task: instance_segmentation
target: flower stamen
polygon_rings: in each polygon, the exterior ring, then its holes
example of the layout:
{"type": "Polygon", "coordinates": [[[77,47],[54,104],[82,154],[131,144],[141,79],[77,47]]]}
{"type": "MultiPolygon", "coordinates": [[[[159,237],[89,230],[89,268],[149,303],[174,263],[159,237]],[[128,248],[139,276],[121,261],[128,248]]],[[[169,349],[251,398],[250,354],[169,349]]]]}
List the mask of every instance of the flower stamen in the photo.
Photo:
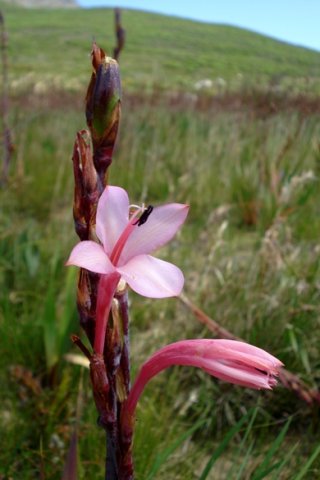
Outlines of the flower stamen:
{"type": "Polygon", "coordinates": [[[132,224],[140,226],[144,224],[148,219],[153,210],[154,207],[151,205],[149,205],[143,212],[139,219],[134,223],[132,224]]]}
{"type": "Polygon", "coordinates": [[[118,262],[124,247],[129,237],[136,226],[141,226],[146,222],[153,210],[153,206],[149,205],[142,213],[140,217],[136,219],[140,212],[141,212],[142,208],[140,208],[134,212],[130,219],[128,224],[122,233],[114,247],[110,257],[111,262],[116,266],[118,262]]]}

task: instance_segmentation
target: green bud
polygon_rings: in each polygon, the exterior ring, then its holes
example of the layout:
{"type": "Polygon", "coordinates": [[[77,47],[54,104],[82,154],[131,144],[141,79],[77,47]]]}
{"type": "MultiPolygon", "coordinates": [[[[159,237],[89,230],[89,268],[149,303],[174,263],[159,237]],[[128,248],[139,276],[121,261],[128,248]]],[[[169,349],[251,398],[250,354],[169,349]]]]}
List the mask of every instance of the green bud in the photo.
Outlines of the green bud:
{"type": "Polygon", "coordinates": [[[94,154],[93,155],[94,163],[100,178],[104,174],[112,159],[112,154],[116,139],[120,117],[121,87],[119,69],[118,63],[113,59],[105,55],[104,51],[94,43],[92,53],[92,61],[93,71],[87,93],[86,100],[86,116],[87,122],[92,138],[94,154]]]}

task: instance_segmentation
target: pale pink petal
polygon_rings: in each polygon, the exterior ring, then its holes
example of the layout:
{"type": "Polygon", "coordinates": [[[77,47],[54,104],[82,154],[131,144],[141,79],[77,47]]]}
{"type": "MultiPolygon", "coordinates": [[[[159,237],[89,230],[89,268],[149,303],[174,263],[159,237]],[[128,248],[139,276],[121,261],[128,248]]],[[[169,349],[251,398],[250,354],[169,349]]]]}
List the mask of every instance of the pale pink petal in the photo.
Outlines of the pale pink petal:
{"type": "Polygon", "coordinates": [[[96,232],[99,239],[102,243],[107,254],[110,255],[115,244],[124,229],[128,223],[129,219],[129,201],[127,193],[124,189],[114,186],[107,186],[101,196],[98,203],[96,219],[96,232]]]}
{"type": "Polygon", "coordinates": [[[144,296],[154,298],[163,298],[180,295],[184,282],[184,278],[182,272],[177,267],[172,264],[147,255],[140,255],[131,259],[127,264],[117,268],[117,270],[123,277],[134,291],[144,296]]]}
{"type": "Polygon", "coordinates": [[[270,383],[271,376],[258,370],[239,364],[230,364],[217,361],[206,361],[204,360],[198,365],[204,370],[211,375],[227,382],[255,389],[270,389],[274,384],[273,380],[270,383]]]}
{"type": "Polygon", "coordinates": [[[271,371],[269,372],[277,371],[282,364],[278,359],[261,349],[252,345],[240,341],[220,339],[219,340],[205,339],[194,339],[187,342],[180,342],[179,346],[181,355],[188,351],[189,355],[193,351],[195,355],[202,357],[209,360],[218,360],[222,359],[231,362],[241,362],[244,364],[248,364],[257,369],[271,371]]]}
{"type": "Polygon", "coordinates": [[[260,348],[242,341],[229,340],[225,339],[220,339],[219,342],[220,348],[222,347],[230,350],[231,351],[235,351],[243,353],[244,355],[248,355],[257,357],[262,360],[268,361],[277,365],[283,365],[277,358],[270,354],[266,351],[260,348]]]}
{"type": "Polygon", "coordinates": [[[82,241],[74,247],[66,264],[68,266],[73,265],[84,268],[92,272],[103,274],[107,274],[115,272],[115,268],[110,261],[108,257],[104,251],[103,247],[97,243],[92,241],[82,241]]]}
{"type": "Polygon", "coordinates": [[[122,265],[126,263],[132,258],[137,255],[146,254],[150,253],[170,241],[185,220],[188,213],[189,207],[188,205],[174,203],[154,208],[146,222],[140,226],[137,226],[131,234],[124,248],[119,260],[118,264],[122,265]]]}
{"type": "Polygon", "coordinates": [[[233,361],[242,362],[260,370],[264,370],[277,371],[282,364],[278,359],[267,352],[255,346],[240,341],[219,339],[219,341],[206,339],[200,345],[200,341],[195,340],[196,343],[199,343],[199,347],[202,351],[202,354],[205,358],[218,360],[223,359],[229,361],[233,361]]]}

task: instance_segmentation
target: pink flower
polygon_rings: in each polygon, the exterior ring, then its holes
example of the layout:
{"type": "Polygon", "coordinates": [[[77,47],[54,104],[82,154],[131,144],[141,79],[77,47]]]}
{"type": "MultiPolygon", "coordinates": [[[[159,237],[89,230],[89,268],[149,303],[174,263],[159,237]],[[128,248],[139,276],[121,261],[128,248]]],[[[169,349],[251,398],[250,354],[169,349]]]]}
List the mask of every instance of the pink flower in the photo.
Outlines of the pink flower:
{"type": "Polygon", "coordinates": [[[74,246],[66,265],[75,265],[100,274],[112,274],[117,272],[136,292],[148,297],[159,298],[179,295],[183,286],[184,280],[182,272],[175,266],[170,263],[154,258],[148,254],[170,241],[185,220],[189,209],[187,205],[174,203],[154,208],[144,223],[139,224],[139,215],[143,216],[144,212],[142,208],[137,208],[134,214],[129,218],[129,201],[127,193],[124,189],[114,186],[107,186],[99,200],[96,219],[96,234],[102,245],[92,241],[83,241],[74,246]]]}
{"type": "Polygon", "coordinates": [[[78,243],[72,251],[66,265],[75,265],[96,273],[101,274],[98,293],[95,350],[101,353],[103,348],[107,314],[117,285],[121,277],[128,283],[133,290],[142,295],[153,298],[161,298],[179,295],[183,287],[184,279],[182,272],[174,265],[149,255],[153,251],[162,246],[171,240],[185,220],[189,209],[187,205],[174,203],[154,208],[150,205],[148,208],[136,207],[134,213],[130,214],[129,198],[126,191],[120,187],[112,186],[107,186],[99,199],[96,218],[96,234],[102,245],[91,240],[78,243]]]}
{"type": "Polygon", "coordinates": [[[277,383],[275,378],[282,364],[278,359],[261,349],[246,343],[232,340],[214,339],[196,339],[181,341],[168,345],[154,353],[143,365],[135,381],[126,403],[127,411],[129,417],[134,415],[136,406],[144,388],[151,378],[163,370],[173,365],[184,365],[198,367],[215,377],[228,382],[255,389],[271,389],[277,383]]]}

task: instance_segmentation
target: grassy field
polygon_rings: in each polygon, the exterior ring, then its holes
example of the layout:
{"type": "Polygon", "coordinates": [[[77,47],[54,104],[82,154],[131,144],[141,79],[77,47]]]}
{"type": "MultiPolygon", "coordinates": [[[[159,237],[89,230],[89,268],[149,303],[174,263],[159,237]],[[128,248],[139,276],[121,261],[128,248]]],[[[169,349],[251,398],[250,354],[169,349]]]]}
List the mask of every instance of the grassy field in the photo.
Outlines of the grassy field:
{"type": "MultiPolygon", "coordinates": [[[[123,84],[126,91],[162,89],[194,91],[195,82],[208,78],[214,82],[210,90],[217,91],[221,86],[221,78],[225,81],[224,88],[234,90],[244,86],[252,86],[258,81],[260,86],[270,84],[281,89],[320,91],[320,56],[319,52],[297,47],[248,31],[230,26],[206,24],[148,13],[124,10],[122,20],[127,32],[126,50],[121,60],[123,84]]],[[[61,87],[75,90],[86,85],[88,73],[87,60],[91,42],[94,38],[111,53],[114,45],[113,9],[99,9],[85,10],[79,9],[46,11],[42,10],[12,8],[0,1],[9,31],[10,78],[13,89],[17,91],[25,91],[36,85],[37,90],[61,87]]]]}
{"type": "MultiPolygon", "coordinates": [[[[129,40],[121,61],[125,94],[120,137],[110,174],[110,183],[125,187],[134,203],[188,202],[191,206],[189,219],[174,242],[160,252],[162,257],[179,265],[186,277],[185,294],[225,328],[277,356],[314,389],[319,382],[320,223],[319,218],[320,129],[318,109],[302,108],[309,100],[303,96],[295,109],[285,91],[280,97],[252,95],[260,101],[237,109],[233,103],[222,108],[200,96],[195,103],[185,92],[200,78],[222,76],[232,83],[239,71],[254,82],[263,77],[266,86],[276,74],[283,75],[288,85],[298,85],[301,78],[318,75],[319,53],[286,45],[239,29],[202,24],[128,11],[123,14],[129,40]],[[155,95],[144,101],[142,95],[148,85],[155,95]],[[180,88],[184,92],[177,102],[171,94],[180,88]]],[[[101,46],[113,44],[111,11],[25,11],[5,8],[10,37],[11,121],[16,146],[8,184],[0,190],[0,349],[0,422],[5,448],[0,449],[0,480],[60,479],[72,433],[76,426],[79,443],[80,478],[103,478],[103,432],[96,427],[96,414],[85,368],[72,363],[66,354],[78,354],[69,343],[69,332],[80,332],[74,303],[76,271],[63,265],[77,239],[73,229],[72,210],[73,185],[71,155],[75,132],[84,126],[82,99],[86,89],[70,94],[74,81],[78,91],[89,77],[88,44],[94,34],[101,46]],[[22,82],[30,72],[30,84],[22,82]]],[[[310,406],[280,386],[272,392],[254,392],[213,380],[199,371],[176,367],[156,378],[146,390],[139,408],[134,450],[137,479],[201,479],[238,480],[319,478],[320,467],[318,406],[310,406]]],[[[212,336],[178,300],[149,300],[130,293],[133,375],[149,354],[166,343],[185,338],[212,336]]],[[[245,97],[240,89],[237,104],[245,97]]]]}

